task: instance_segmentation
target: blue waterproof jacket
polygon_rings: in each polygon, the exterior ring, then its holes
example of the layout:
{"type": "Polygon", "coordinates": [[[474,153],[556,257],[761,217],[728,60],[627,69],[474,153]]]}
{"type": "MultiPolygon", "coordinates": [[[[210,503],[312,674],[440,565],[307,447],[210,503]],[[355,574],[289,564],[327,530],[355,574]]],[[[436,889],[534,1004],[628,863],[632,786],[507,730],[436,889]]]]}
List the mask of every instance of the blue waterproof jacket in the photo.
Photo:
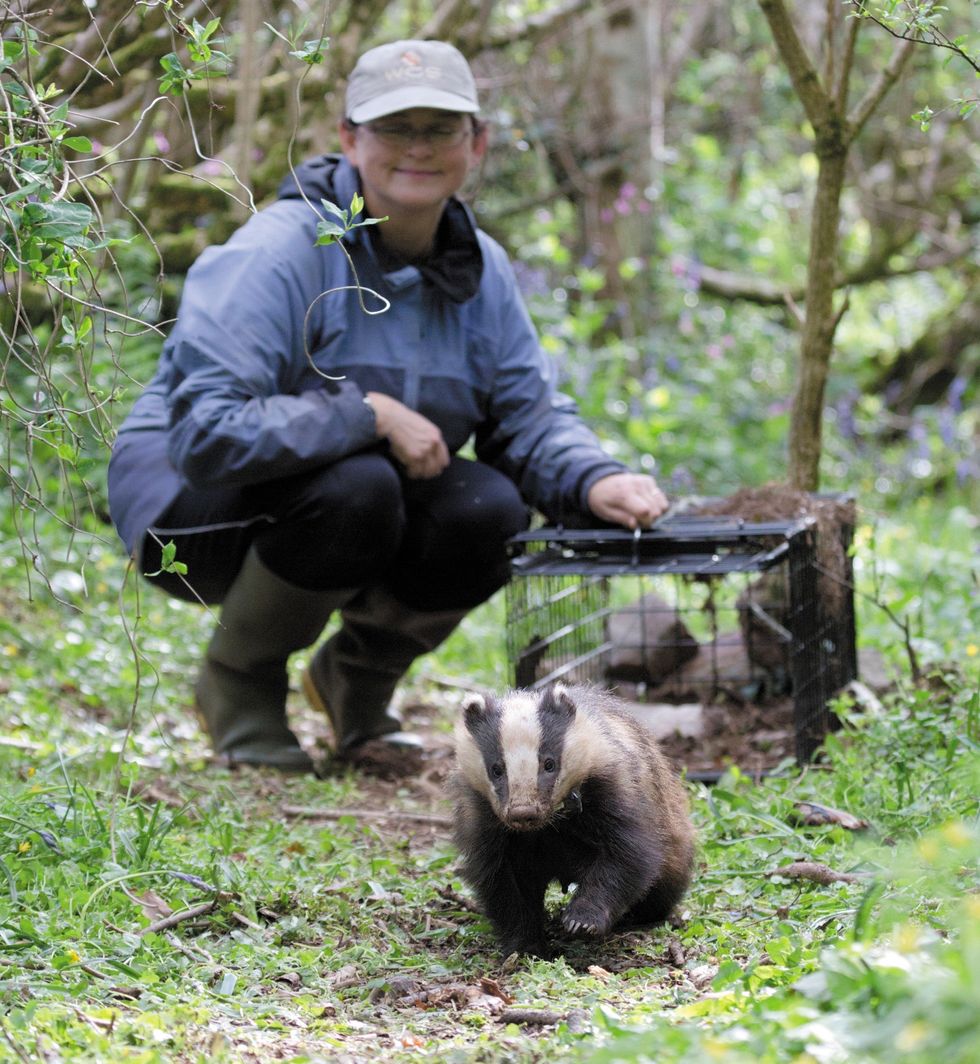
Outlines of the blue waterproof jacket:
{"type": "MultiPolygon", "coordinates": [[[[553,520],[586,510],[586,494],[597,479],[625,468],[606,454],[570,399],[556,392],[554,368],[540,346],[503,248],[475,226],[468,210],[457,199],[449,202],[441,231],[451,222],[442,272],[386,262],[367,228],[352,231],[345,239],[360,285],[391,300],[387,311],[369,314],[362,309],[347,259],[339,247],[316,245],[321,197],[346,208],[358,188],[358,173],[340,156],[323,156],[302,167],[286,181],[277,201],[250,218],[224,245],[208,248],[188,272],[176,323],[164,346],[156,373],[120,427],[109,465],[109,503],[114,524],[131,552],[184,486],[251,485],[299,473],[377,445],[374,414],[362,398],[368,390],[391,395],[437,424],[452,454],[473,438],[477,457],[511,477],[527,502],[553,520]]],[[[378,310],[378,300],[364,292],[367,310],[378,310]]]]}

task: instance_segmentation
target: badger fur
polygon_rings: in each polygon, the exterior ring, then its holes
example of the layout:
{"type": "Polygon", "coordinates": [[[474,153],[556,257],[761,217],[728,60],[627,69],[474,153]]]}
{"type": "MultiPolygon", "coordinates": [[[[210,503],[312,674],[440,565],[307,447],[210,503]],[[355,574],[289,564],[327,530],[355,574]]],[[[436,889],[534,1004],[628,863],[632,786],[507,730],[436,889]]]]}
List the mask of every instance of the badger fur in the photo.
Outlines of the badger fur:
{"type": "Polygon", "coordinates": [[[544,896],[550,882],[577,886],[562,914],[562,926],[571,934],[602,936],[618,923],[650,924],[666,919],[689,885],[693,860],[694,837],[683,787],[649,731],[620,708],[615,696],[593,687],[555,685],[541,693],[518,689],[501,697],[473,696],[466,701],[455,731],[456,766],[451,785],[455,803],[454,836],[462,857],[462,874],[492,925],[505,955],[515,952],[546,956],[544,896]]]}

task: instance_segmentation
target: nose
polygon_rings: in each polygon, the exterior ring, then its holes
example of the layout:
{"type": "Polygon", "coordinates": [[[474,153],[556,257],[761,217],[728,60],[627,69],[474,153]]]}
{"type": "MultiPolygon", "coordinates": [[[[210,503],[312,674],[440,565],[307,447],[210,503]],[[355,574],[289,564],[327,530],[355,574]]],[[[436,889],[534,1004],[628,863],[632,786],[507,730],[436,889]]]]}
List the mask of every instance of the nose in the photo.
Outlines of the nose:
{"type": "Polygon", "coordinates": [[[410,141],[404,150],[413,155],[429,155],[433,153],[435,149],[430,136],[427,130],[419,130],[414,133],[410,141]]]}
{"type": "Polygon", "coordinates": [[[536,828],[540,823],[540,814],[538,808],[532,805],[522,805],[520,806],[512,806],[507,812],[507,825],[516,830],[528,830],[536,828]]]}

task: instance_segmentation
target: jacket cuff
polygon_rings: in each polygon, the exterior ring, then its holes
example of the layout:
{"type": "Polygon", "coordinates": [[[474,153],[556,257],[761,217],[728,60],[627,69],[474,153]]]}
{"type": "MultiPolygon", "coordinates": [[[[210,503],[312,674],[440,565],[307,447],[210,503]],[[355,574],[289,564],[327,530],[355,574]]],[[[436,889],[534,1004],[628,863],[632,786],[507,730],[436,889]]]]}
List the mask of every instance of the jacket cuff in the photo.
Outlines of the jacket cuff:
{"type": "Polygon", "coordinates": [[[628,472],[628,468],[623,464],[614,460],[610,460],[602,465],[591,469],[580,481],[577,492],[577,505],[582,513],[591,517],[598,521],[598,517],[593,514],[588,504],[588,493],[597,481],[611,475],[628,472]]]}

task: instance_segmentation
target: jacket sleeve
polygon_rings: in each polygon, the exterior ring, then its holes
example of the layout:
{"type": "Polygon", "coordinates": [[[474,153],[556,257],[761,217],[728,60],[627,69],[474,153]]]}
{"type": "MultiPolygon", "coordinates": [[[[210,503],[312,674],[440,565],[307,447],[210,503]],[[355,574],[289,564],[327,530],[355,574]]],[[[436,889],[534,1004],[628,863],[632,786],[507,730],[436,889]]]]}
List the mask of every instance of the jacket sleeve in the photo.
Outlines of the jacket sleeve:
{"type": "Polygon", "coordinates": [[[556,390],[554,365],[541,346],[509,265],[499,248],[493,266],[504,273],[504,295],[500,302],[500,357],[490,394],[488,422],[476,434],[476,457],[508,475],[518,486],[525,500],[554,522],[588,513],[587,491],[602,477],[625,471],[625,466],[604,451],[598,438],[582,419],[573,400],[556,390]]]}
{"type": "Polygon", "coordinates": [[[306,340],[308,312],[316,301],[324,273],[318,255],[341,253],[335,248],[315,247],[312,231],[270,211],[255,217],[226,244],[206,250],[187,276],[177,324],[167,344],[170,372],[170,460],[194,487],[249,484],[297,473],[331,462],[375,443],[375,418],[358,387],[349,381],[323,381],[323,387],[310,387],[310,367],[306,340]]]}

